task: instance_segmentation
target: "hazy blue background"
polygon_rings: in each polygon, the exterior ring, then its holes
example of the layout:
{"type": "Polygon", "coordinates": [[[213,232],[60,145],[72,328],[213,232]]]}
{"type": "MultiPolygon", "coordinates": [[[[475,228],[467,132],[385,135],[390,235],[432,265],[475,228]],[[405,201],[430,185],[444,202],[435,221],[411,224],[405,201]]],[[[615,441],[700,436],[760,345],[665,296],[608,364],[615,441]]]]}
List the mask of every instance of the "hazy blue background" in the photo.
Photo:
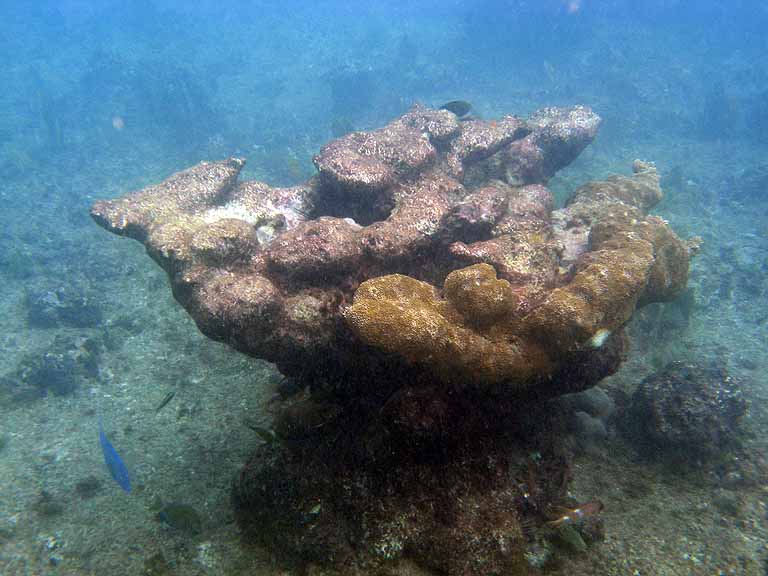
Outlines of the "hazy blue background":
{"type": "MultiPolygon", "coordinates": [[[[113,237],[92,224],[87,211],[94,199],[117,196],[160,180],[199,161],[239,155],[249,160],[245,176],[283,185],[302,181],[313,173],[311,158],[321,145],[344,130],[378,128],[418,101],[435,106],[452,99],[467,99],[482,118],[529,113],[542,106],[586,104],[605,119],[597,140],[575,164],[550,182],[559,198],[587,179],[628,172],[635,157],[657,162],[667,196],[657,210],[685,238],[699,233],[706,243],[692,270],[689,309],[654,305],[638,315],[635,350],[629,362],[633,381],[671,359],[719,360],[751,379],[755,400],[766,399],[768,334],[768,3],[760,1],[606,0],[355,2],[111,1],[12,2],[0,1],[0,318],[0,486],[0,545],[8,546],[0,564],[33,570],[59,553],[73,570],[138,569],[159,530],[144,506],[154,499],[183,499],[205,511],[207,525],[227,532],[228,485],[255,440],[240,425],[241,415],[261,403],[254,380],[271,378],[268,368],[203,339],[172,300],[164,278],[138,244],[113,237]],[[73,495],[73,486],[85,476],[105,477],[95,433],[95,397],[107,415],[107,430],[146,493],[129,501],[118,497],[107,479],[98,496],[86,502],[73,495]],[[59,297],[80,316],[43,323],[35,320],[35,302],[59,297]],[[61,390],[31,379],[43,359],[74,357],[90,362],[48,366],[63,382],[61,390]],[[173,404],[156,419],[152,410],[170,389],[178,392],[173,404]],[[41,514],[40,501],[61,503],[59,514],[41,514]],[[57,549],[49,537],[65,542],[57,549]]],[[[754,420],[765,423],[766,401],[753,403],[754,420]]]]}
{"type": "MultiPolygon", "coordinates": [[[[0,53],[3,57],[0,99],[0,183],[3,202],[0,263],[10,275],[37,276],[78,268],[83,274],[108,280],[110,263],[102,262],[109,240],[88,221],[86,211],[93,198],[116,195],[152,182],[202,159],[216,159],[235,154],[248,158],[247,176],[285,185],[312,175],[311,155],[339,130],[375,128],[406,110],[416,100],[433,106],[457,97],[471,101],[480,117],[528,113],[541,106],[580,103],[592,106],[605,120],[598,140],[573,169],[574,183],[615,170],[627,170],[635,156],[654,161],[670,179],[664,209],[680,207],[669,216],[701,216],[703,207],[713,210],[710,223],[733,214],[739,203],[761,201],[768,176],[764,156],[768,141],[768,4],[762,2],[541,0],[537,1],[423,1],[412,7],[395,2],[177,2],[144,0],[143,1],[1,3],[0,53]],[[92,260],[83,257],[82,242],[97,242],[92,260]]],[[[560,192],[560,178],[552,186],[560,192]]]]}

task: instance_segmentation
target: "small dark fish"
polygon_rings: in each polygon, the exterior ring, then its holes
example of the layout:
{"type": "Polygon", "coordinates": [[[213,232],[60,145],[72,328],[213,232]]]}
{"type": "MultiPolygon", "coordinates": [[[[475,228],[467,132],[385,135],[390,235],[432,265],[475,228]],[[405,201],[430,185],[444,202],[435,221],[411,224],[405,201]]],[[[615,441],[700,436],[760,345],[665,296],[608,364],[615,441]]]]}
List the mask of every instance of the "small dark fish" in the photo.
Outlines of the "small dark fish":
{"type": "Polygon", "coordinates": [[[274,430],[268,429],[255,424],[249,421],[245,421],[244,424],[258,435],[261,440],[268,444],[274,444],[280,440],[274,430]]]}
{"type": "Polygon", "coordinates": [[[126,493],[131,493],[131,484],[128,469],[119,455],[108,439],[104,431],[101,419],[99,419],[99,438],[105,463],[107,466],[112,477],[126,493]]]}
{"type": "Polygon", "coordinates": [[[593,500],[586,503],[582,504],[575,508],[564,508],[559,511],[556,517],[546,523],[547,526],[555,528],[560,527],[561,525],[577,523],[586,518],[591,516],[595,516],[601,512],[604,506],[600,500],[593,500]]]}
{"type": "Polygon", "coordinates": [[[176,392],[175,390],[170,392],[169,392],[159,404],[156,408],[155,411],[156,415],[160,411],[174,398],[176,392]]]}
{"type": "Polygon", "coordinates": [[[439,108],[442,110],[447,110],[455,114],[456,116],[461,117],[465,116],[468,114],[472,107],[470,103],[466,101],[460,100],[456,100],[445,103],[439,108]]]}

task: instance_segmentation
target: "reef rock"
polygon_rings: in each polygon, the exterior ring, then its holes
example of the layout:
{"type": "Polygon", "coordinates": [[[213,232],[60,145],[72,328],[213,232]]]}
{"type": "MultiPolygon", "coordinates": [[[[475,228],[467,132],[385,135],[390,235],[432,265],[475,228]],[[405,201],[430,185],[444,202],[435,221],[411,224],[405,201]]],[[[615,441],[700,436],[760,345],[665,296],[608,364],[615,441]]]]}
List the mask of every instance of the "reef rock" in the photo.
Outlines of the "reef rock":
{"type": "Polygon", "coordinates": [[[741,432],[741,419],[746,414],[747,405],[739,381],[728,373],[724,366],[699,366],[681,362],[673,362],[660,371],[644,379],[633,395],[627,429],[638,442],[656,452],[661,450],[671,454],[683,455],[690,460],[703,459],[725,454],[740,444],[741,432]]]}
{"type": "Polygon", "coordinates": [[[105,229],[139,240],[169,275],[175,296],[207,336],[274,363],[308,396],[287,398],[274,426],[276,442],[255,455],[236,483],[235,501],[244,523],[258,523],[257,537],[287,556],[325,564],[365,567],[406,558],[450,574],[525,573],[523,524],[542,521],[543,509],[563,493],[569,477],[544,415],[532,422],[525,418],[548,398],[587,389],[618,368],[628,343],[622,329],[638,305],[674,298],[685,286],[693,244],[681,241],[664,221],[647,213],[662,196],[655,166],[637,161],[632,174],[586,184],[574,193],[566,207],[555,211],[546,180],[576,157],[594,138],[601,119],[587,107],[546,108],[526,119],[510,116],[494,121],[459,119],[452,112],[417,106],[379,130],[350,133],[325,145],[314,159],[319,174],[300,186],[278,189],[259,182],[237,182],[243,159],[204,162],[124,198],[95,203],[91,215],[105,229]],[[537,481],[525,454],[548,454],[536,466],[546,478],[537,481]],[[532,501],[520,487],[537,490],[532,501]]]}

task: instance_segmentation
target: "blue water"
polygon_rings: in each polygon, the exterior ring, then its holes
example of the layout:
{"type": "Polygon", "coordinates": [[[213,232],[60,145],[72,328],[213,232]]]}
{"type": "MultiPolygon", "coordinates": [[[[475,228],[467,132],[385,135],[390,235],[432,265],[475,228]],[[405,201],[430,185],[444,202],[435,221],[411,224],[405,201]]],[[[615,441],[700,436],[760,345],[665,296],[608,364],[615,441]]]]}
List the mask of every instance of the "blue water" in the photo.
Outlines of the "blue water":
{"type": "MultiPolygon", "coordinates": [[[[692,267],[687,304],[655,305],[638,314],[630,331],[636,342],[614,396],[617,405],[643,377],[675,360],[723,364],[741,383],[750,402],[746,450],[759,462],[768,444],[768,49],[768,4],[759,1],[605,0],[355,2],[72,1],[0,4],[0,283],[0,317],[0,574],[137,574],[158,561],[167,574],[276,574],[266,555],[240,549],[228,502],[230,484],[258,439],[241,422],[253,413],[266,422],[264,385],[280,380],[270,367],[205,339],[173,300],[164,275],[135,243],[117,239],[95,226],[87,213],[92,202],[145,187],[200,161],[242,155],[248,162],[243,176],[286,187],[313,176],[312,155],[341,131],[378,129],[419,102],[436,107],[455,98],[468,101],[479,118],[526,115],[543,106],[590,105],[604,120],[596,142],[548,184],[561,203],[579,183],[628,171],[636,157],[657,163],[666,197],[655,210],[684,237],[701,236],[705,246],[692,267]],[[96,403],[111,408],[104,415],[115,449],[127,457],[134,485],[131,495],[115,490],[100,458],[96,403]],[[152,517],[164,500],[191,503],[204,518],[204,537],[189,538],[166,531],[152,517]],[[174,400],[155,415],[158,402],[175,389],[174,400]]],[[[742,484],[670,479],[651,467],[649,484],[606,506],[606,534],[600,564],[577,558],[585,575],[616,566],[616,574],[767,574],[765,462],[742,484]],[[695,522],[704,523],[678,541],[673,538],[695,522]],[[652,528],[666,529],[669,537],[651,538],[652,528]]],[[[620,434],[609,427],[608,443],[584,456],[611,463],[620,434]]],[[[602,493],[620,492],[626,484],[607,482],[602,493]]]]}

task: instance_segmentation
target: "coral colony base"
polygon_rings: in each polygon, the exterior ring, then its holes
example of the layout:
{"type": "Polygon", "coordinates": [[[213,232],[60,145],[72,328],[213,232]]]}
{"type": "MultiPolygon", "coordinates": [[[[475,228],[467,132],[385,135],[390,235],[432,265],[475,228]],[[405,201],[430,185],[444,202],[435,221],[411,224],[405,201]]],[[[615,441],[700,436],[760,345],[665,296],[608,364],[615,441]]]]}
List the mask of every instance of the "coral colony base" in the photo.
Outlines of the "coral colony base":
{"type": "Polygon", "coordinates": [[[623,327],[638,306],[674,298],[685,286],[696,241],[682,242],[662,219],[646,214],[662,195],[655,166],[637,160],[631,177],[615,176],[579,187],[563,209],[555,210],[546,181],[592,142],[601,120],[588,107],[546,108],[525,119],[509,116],[496,121],[459,120],[453,112],[417,106],[380,130],[351,133],[326,145],[314,159],[319,173],[303,185],[278,189],[256,181],[237,181],[243,159],[204,162],[122,199],[95,203],[91,215],[107,230],[139,240],[170,277],[175,296],[205,334],[250,355],[274,362],[287,378],[273,428],[234,481],[233,500],[244,535],[272,549],[282,561],[352,574],[411,573],[416,569],[460,575],[527,574],[538,571],[532,550],[562,529],[582,543],[600,538],[599,504],[583,523],[552,523],[551,511],[564,502],[572,474],[560,421],[546,400],[589,388],[617,369],[628,344],[623,327]]]}

